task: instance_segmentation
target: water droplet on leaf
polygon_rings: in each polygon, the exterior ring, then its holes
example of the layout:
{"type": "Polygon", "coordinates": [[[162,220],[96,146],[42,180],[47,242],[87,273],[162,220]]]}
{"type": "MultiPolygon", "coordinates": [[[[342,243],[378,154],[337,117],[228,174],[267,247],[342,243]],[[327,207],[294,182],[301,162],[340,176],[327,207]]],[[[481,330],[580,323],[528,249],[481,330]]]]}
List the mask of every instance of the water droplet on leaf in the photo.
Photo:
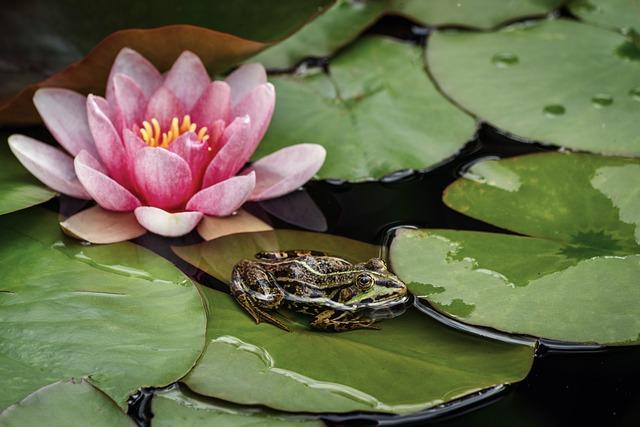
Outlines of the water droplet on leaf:
{"type": "Polygon", "coordinates": [[[594,95],[591,100],[592,100],[592,105],[597,108],[601,108],[606,107],[612,104],[613,102],[613,97],[610,95],[604,93],[600,93],[595,95],[594,95]]]}
{"type": "Polygon", "coordinates": [[[492,63],[500,68],[506,68],[518,64],[519,60],[518,56],[514,54],[505,52],[506,53],[499,53],[495,54],[492,58],[492,63]]]}
{"type": "Polygon", "coordinates": [[[543,110],[544,114],[549,117],[556,117],[560,116],[564,114],[566,110],[565,107],[559,104],[551,104],[546,106],[545,106],[543,110]]]}

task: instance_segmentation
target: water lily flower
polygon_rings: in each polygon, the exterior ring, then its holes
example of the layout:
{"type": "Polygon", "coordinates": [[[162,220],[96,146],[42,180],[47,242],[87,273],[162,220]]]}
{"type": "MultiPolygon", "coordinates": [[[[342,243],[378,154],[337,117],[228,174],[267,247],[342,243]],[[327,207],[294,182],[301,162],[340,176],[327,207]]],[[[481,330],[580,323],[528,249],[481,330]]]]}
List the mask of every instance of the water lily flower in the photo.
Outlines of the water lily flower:
{"type": "Polygon", "coordinates": [[[275,104],[275,89],[267,80],[264,68],[259,64],[244,64],[223,80],[212,81],[199,57],[188,51],[182,53],[167,73],[162,74],[148,61],[133,49],[123,48],[117,56],[108,78],[105,97],[93,95],[84,96],[71,90],[55,88],[39,89],[34,96],[34,103],[48,129],[66,151],[22,135],[12,135],[9,139],[10,148],[22,164],[42,182],[58,192],[81,199],[93,199],[101,207],[109,211],[134,213],[139,224],[149,231],[166,236],[179,236],[190,232],[204,216],[229,216],[247,201],[258,201],[278,197],[296,189],[312,178],[324,162],[325,150],[317,144],[301,144],[284,148],[245,167],[270,124],[275,104]]]}

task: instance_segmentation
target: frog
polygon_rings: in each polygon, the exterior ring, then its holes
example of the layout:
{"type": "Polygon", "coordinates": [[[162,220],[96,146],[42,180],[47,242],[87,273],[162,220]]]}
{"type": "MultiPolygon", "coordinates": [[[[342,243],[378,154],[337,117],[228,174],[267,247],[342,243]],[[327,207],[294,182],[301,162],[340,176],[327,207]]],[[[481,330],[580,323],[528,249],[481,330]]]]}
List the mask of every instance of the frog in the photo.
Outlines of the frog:
{"type": "Polygon", "coordinates": [[[234,266],[230,287],[231,295],[258,324],[263,321],[270,323],[286,331],[290,331],[289,327],[275,315],[274,311],[282,307],[312,317],[309,327],[317,330],[339,332],[361,329],[380,329],[373,323],[383,317],[388,318],[395,308],[404,307],[410,297],[406,285],[388,269],[385,262],[379,258],[372,258],[367,261],[354,264],[342,258],[317,251],[301,250],[267,251],[256,253],[253,259],[243,259],[234,266]],[[376,312],[384,312],[387,316],[375,316],[376,312]]]}

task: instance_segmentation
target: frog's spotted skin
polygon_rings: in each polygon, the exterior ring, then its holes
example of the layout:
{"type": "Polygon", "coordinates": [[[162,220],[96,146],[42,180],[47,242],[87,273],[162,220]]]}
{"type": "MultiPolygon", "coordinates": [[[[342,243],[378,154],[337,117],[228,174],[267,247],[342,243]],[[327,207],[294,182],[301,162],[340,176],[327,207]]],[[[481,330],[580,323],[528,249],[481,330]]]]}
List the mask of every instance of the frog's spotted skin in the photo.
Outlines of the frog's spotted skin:
{"type": "Polygon", "coordinates": [[[300,313],[315,316],[310,326],[322,330],[343,331],[362,328],[378,329],[373,326],[376,311],[384,311],[388,313],[390,308],[406,303],[409,299],[405,284],[387,270],[385,263],[377,257],[363,263],[353,264],[343,259],[312,251],[286,251],[284,252],[262,252],[255,255],[256,260],[243,260],[234,266],[231,285],[231,293],[257,323],[264,320],[287,330],[287,326],[268,311],[285,307],[300,313]]]}

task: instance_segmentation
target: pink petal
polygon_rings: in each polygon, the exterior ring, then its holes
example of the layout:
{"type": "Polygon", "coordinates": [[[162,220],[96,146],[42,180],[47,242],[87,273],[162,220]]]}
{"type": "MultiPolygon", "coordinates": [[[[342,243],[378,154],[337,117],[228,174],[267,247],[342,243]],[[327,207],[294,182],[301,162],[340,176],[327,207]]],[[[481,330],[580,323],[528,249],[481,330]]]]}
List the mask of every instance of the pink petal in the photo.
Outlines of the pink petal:
{"type": "Polygon", "coordinates": [[[149,205],[169,210],[180,208],[192,193],[192,176],[187,162],[178,155],[162,148],[147,147],[139,151],[134,161],[134,175],[137,187],[149,205]]]}
{"type": "Polygon", "coordinates": [[[78,179],[74,170],[73,159],[63,151],[52,146],[22,135],[11,135],[8,139],[10,149],[23,166],[37,178],[46,185],[56,191],[74,197],[84,199],[91,199],[91,198],[78,179]]]}
{"type": "Polygon", "coordinates": [[[193,107],[190,113],[191,121],[201,126],[207,126],[210,130],[216,120],[222,120],[227,124],[230,120],[230,96],[231,90],[227,83],[220,81],[213,81],[205,89],[202,94],[193,107]]]}
{"type": "Polygon", "coordinates": [[[200,97],[211,81],[206,69],[198,56],[189,51],[184,51],[177,59],[168,73],[163,86],[172,91],[180,101],[186,110],[190,110],[200,97]]]}
{"type": "Polygon", "coordinates": [[[140,225],[132,212],[125,213],[108,211],[103,209],[99,206],[95,206],[77,213],[59,224],[64,232],[72,237],[96,244],[109,244],[133,239],[142,236],[147,231],[140,225]]]}
{"type": "Polygon", "coordinates": [[[86,109],[86,97],[71,90],[54,88],[42,88],[37,90],[33,98],[34,104],[48,129],[57,141],[73,156],[77,155],[83,148],[97,156],[97,151],[89,128],[86,109]]]}
{"type": "Polygon", "coordinates": [[[145,95],[145,99],[149,99],[154,92],[162,85],[163,77],[155,67],[147,60],[137,52],[129,48],[123,48],[118,54],[111,69],[107,84],[106,94],[106,98],[111,101],[114,97],[114,79],[116,75],[120,73],[129,76],[141,89],[145,95]]]}
{"type": "Polygon", "coordinates": [[[185,110],[180,100],[169,89],[164,86],[162,86],[155,92],[149,101],[144,117],[148,120],[155,118],[158,120],[163,131],[165,131],[169,128],[172,118],[176,117],[180,119],[185,115],[185,110]]]}
{"type": "Polygon", "coordinates": [[[113,124],[104,110],[106,101],[99,97],[89,95],[87,99],[87,109],[89,125],[100,157],[110,176],[125,187],[131,188],[130,183],[125,150],[120,137],[113,124]]]}
{"type": "Polygon", "coordinates": [[[104,173],[99,162],[86,151],[81,151],[76,157],[74,161],[75,169],[77,176],[87,191],[102,208],[113,211],[124,212],[129,212],[141,205],[140,201],[130,192],[117,182],[104,173]]]}
{"type": "Polygon", "coordinates": [[[255,149],[255,142],[252,138],[250,117],[246,116],[236,118],[225,130],[222,136],[220,144],[223,146],[208,166],[205,173],[203,181],[203,188],[205,188],[234,176],[246,163],[255,149]]]}
{"type": "Polygon", "coordinates": [[[143,227],[152,232],[167,237],[176,237],[184,235],[190,232],[199,223],[203,216],[201,212],[187,212],[171,213],[155,207],[144,206],[136,208],[134,212],[138,221],[143,227]]]}
{"type": "Polygon", "coordinates": [[[117,107],[118,119],[122,121],[121,128],[130,128],[136,125],[141,126],[147,103],[146,98],[141,88],[137,85],[133,79],[123,74],[116,74],[113,81],[114,91],[114,102],[117,107]]]}
{"type": "Polygon", "coordinates": [[[196,134],[192,132],[187,132],[179,137],[169,145],[169,150],[177,154],[187,162],[191,171],[193,186],[192,193],[200,188],[202,178],[205,168],[209,163],[212,157],[211,151],[207,141],[199,141],[196,134]]]}
{"type": "Polygon", "coordinates": [[[149,147],[146,143],[130,129],[124,129],[124,143],[127,160],[127,164],[129,176],[129,179],[132,185],[132,190],[139,193],[134,175],[134,163],[138,152],[144,148],[149,147]]]}
{"type": "Polygon", "coordinates": [[[300,187],[313,177],[323,164],[326,156],[326,150],[321,145],[313,144],[297,144],[277,151],[255,162],[250,169],[256,172],[256,187],[249,200],[256,201],[278,197],[288,193],[300,187]]]}
{"type": "Polygon", "coordinates": [[[242,65],[229,75],[225,80],[231,88],[232,101],[232,105],[236,105],[256,87],[267,82],[267,76],[264,67],[259,63],[252,63],[242,65]]]}
{"type": "Polygon", "coordinates": [[[216,216],[226,216],[231,214],[242,206],[252,193],[256,183],[256,177],[253,172],[246,175],[233,177],[200,191],[193,196],[186,205],[186,209],[201,212],[207,215],[216,216]]]}
{"type": "Polygon", "coordinates": [[[275,105],[275,89],[271,83],[266,83],[256,87],[239,103],[233,107],[232,115],[238,117],[246,115],[250,116],[252,123],[253,138],[259,142],[265,134],[272,117],[275,105]]]}

